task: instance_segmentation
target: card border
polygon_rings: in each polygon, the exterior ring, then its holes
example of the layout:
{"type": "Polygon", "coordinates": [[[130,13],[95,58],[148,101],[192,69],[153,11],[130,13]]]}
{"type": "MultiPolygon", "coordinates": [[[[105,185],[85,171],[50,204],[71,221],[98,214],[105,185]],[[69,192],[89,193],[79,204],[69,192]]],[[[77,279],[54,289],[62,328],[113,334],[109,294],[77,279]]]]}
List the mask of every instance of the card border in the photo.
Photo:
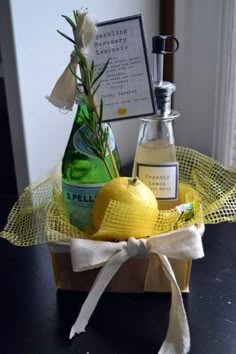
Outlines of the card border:
{"type": "Polygon", "coordinates": [[[179,171],[179,164],[177,160],[176,162],[170,163],[169,162],[165,163],[164,162],[162,163],[151,164],[143,163],[137,163],[137,177],[139,177],[139,170],[140,166],[157,167],[174,167],[176,170],[175,188],[175,198],[156,198],[157,201],[174,201],[178,200],[178,189],[179,171]]]}
{"type": "Polygon", "coordinates": [[[140,28],[142,41],[142,45],[144,52],[144,56],[145,60],[147,77],[148,77],[149,90],[151,98],[151,102],[153,110],[149,113],[134,115],[126,117],[103,119],[104,122],[112,122],[143,117],[155,115],[156,113],[154,95],[153,91],[151,74],[148,56],[144,30],[143,23],[142,15],[138,13],[138,15],[129,16],[115,19],[101,22],[97,23],[97,27],[101,27],[110,24],[116,23],[125,22],[136,19],[139,21],[140,28]]]}

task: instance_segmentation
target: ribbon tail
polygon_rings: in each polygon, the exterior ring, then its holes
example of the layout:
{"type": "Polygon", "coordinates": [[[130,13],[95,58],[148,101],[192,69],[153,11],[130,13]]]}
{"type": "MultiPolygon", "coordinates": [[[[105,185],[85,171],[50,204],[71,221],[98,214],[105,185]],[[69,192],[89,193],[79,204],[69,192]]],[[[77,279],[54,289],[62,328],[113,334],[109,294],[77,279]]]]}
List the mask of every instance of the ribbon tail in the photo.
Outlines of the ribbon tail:
{"type": "Polygon", "coordinates": [[[172,295],[170,312],[169,325],[167,334],[165,340],[162,345],[158,353],[159,354],[187,354],[190,349],[190,335],[188,323],[185,311],[181,292],[178,285],[173,271],[167,257],[163,255],[159,255],[161,262],[162,267],[165,274],[169,280],[171,284],[172,295]]]}
{"type": "Polygon", "coordinates": [[[76,79],[73,73],[76,73],[77,67],[77,62],[70,60],[72,61],[68,64],[63,73],[57,81],[50,95],[46,97],[53,105],[61,109],[70,110],[72,110],[73,105],[75,100],[77,89],[77,84],[76,79]]]}
{"type": "Polygon", "coordinates": [[[123,263],[127,261],[130,257],[127,252],[127,250],[123,250],[113,256],[105,265],[101,270],[98,275],[86,299],[74,324],[71,329],[69,338],[72,339],[76,333],[79,334],[86,331],[85,329],[94,310],[102,294],[113,277],[119,269],[123,263]]]}

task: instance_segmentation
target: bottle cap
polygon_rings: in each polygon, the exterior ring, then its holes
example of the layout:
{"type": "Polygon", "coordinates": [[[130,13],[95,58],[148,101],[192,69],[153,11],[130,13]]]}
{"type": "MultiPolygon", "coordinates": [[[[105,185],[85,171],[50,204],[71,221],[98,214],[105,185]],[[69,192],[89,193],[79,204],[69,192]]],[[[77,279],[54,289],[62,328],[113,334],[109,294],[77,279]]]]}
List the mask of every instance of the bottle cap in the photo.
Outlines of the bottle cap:
{"type": "Polygon", "coordinates": [[[168,116],[171,112],[171,98],[176,89],[176,85],[173,84],[173,83],[165,81],[163,81],[161,86],[155,87],[155,95],[157,107],[157,114],[164,117],[168,116]]]}
{"type": "Polygon", "coordinates": [[[179,43],[177,39],[173,36],[169,35],[157,35],[159,36],[154,36],[152,39],[152,53],[161,54],[172,54],[177,51],[179,47],[179,43]],[[171,51],[167,51],[166,48],[167,40],[173,42],[173,46],[175,43],[175,46],[171,51]]]}
{"type": "Polygon", "coordinates": [[[159,35],[152,38],[152,51],[154,57],[153,78],[154,94],[155,94],[157,110],[157,114],[163,117],[168,116],[171,112],[171,97],[173,93],[176,89],[176,87],[172,82],[163,81],[163,77],[164,55],[167,54],[172,54],[177,51],[179,47],[179,43],[177,39],[173,36],[169,35],[159,35]],[[172,50],[166,50],[167,41],[173,41],[173,46],[172,50]]]}

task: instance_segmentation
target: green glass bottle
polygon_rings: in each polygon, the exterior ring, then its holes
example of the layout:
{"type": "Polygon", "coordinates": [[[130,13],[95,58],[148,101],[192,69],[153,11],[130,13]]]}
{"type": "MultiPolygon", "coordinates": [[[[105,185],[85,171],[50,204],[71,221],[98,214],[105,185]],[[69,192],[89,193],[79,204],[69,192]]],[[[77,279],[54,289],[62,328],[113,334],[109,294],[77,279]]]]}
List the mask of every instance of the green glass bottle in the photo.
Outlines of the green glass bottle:
{"type": "MultiPolygon", "coordinates": [[[[87,106],[79,103],[77,111],[69,139],[62,162],[62,191],[63,201],[68,211],[71,223],[82,230],[91,231],[92,227],[91,215],[93,205],[96,195],[103,185],[111,179],[103,161],[99,159],[87,145],[81,136],[80,132],[89,136],[90,133],[80,117],[81,113],[87,115],[87,106]]],[[[102,124],[104,128],[108,127],[109,131],[108,143],[119,171],[120,168],[120,162],[118,153],[115,142],[114,136],[109,125],[105,123],[102,124]]],[[[116,175],[109,155],[107,152],[106,161],[114,178],[116,175]]]]}

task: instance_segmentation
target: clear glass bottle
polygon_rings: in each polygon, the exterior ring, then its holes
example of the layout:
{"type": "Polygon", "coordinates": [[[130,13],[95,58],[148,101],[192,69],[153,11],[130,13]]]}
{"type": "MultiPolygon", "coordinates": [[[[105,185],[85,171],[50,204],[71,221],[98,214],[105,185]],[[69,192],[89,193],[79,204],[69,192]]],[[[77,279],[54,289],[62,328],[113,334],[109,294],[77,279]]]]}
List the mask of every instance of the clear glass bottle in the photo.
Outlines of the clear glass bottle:
{"type": "Polygon", "coordinates": [[[171,36],[157,36],[153,38],[153,88],[156,100],[156,115],[148,118],[141,118],[141,123],[136,151],[132,175],[139,177],[141,181],[147,185],[154,193],[157,199],[159,209],[170,209],[174,207],[178,204],[178,163],[176,159],[176,153],[173,126],[173,120],[180,116],[178,112],[171,110],[171,96],[176,88],[172,83],[163,81],[163,55],[167,53],[165,50],[165,41],[171,36]]]}
{"type": "Polygon", "coordinates": [[[172,121],[179,116],[177,112],[165,119],[156,117],[144,118],[141,119],[141,124],[132,175],[136,176],[153,191],[157,199],[159,209],[169,209],[173,207],[177,204],[178,196],[178,163],[176,160],[176,153],[172,121]]]}
{"type": "MultiPolygon", "coordinates": [[[[111,179],[103,161],[96,157],[89,147],[85,143],[80,133],[81,131],[86,134],[89,134],[80,117],[82,109],[84,114],[88,113],[86,105],[79,103],[74,122],[64,155],[62,163],[62,193],[64,204],[68,210],[71,223],[83,230],[88,231],[92,231],[92,225],[91,216],[93,204],[97,193],[103,185],[111,179]]],[[[109,126],[109,135],[108,142],[118,169],[120,169],[120,162],[118,153],[115,142],[114,136],[110,127],[108,124],[104,123],[103,127],[109,126]]],[[[107,153],[106,161],[114,177],[116,177],[109,154],[107,153]]]]}

